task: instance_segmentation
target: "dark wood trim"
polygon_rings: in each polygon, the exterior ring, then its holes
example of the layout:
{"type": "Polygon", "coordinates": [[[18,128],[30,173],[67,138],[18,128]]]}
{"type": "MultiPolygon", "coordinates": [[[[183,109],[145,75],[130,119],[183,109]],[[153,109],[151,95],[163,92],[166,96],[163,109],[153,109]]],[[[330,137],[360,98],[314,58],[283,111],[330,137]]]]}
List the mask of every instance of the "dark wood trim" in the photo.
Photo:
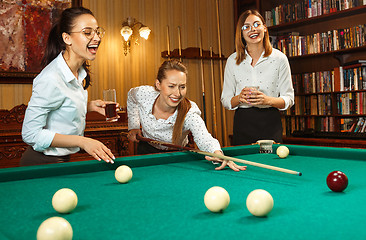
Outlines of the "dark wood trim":
{"type": "MultiPolygon", "coordinates": [[[[135,154],[135,144],[128,140],[126,134],[128,132],[127,121],[127,114],[124,110],[119,112],[120,117],[117,122],[110,123],[105,121],[105,117],[95,112],[88,112],[86,119],[86,127],[84,132],[84,136],[99,140],[109,148],[117,158],[118,157],[135,154]]],[[[0,109],[0,168],[13,167],[19,166],[19,162],[22,155],[28,145],[22,141],[21,130],[24,117],[27,105],[21,104],[10,110],[0,109]]],[[[71,161],[91,160],[93,158],[84,151],[81,151],[71,156],[71,161]]]]}
{"type": "Polygon", "coordinates": [[[286,144],[304,145],[317,146],[339,147],[346,148],[360,148],[365,149],[366,147],[366,140],[361,140],[341,139],[332,139],[312,138],[291,137],[284,137],[283,139],[283,143],[286,144]]]}

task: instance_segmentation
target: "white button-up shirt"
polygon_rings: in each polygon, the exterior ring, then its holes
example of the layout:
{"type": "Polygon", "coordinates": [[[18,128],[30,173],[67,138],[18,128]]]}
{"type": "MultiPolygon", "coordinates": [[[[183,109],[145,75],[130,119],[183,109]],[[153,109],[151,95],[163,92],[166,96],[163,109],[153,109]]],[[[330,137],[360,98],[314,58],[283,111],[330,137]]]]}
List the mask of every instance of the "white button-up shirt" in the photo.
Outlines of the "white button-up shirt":
{"type": "Polygon", "coordinates": [[[78,80],[73,74],[64,59],[61,52],[53,61],[44,68],[38,76],[34,79],[33,84],[32,95],[27,107],[23,124],[22,133],[23,141],[32,146],[34,150],[41,152],[47,155],[58,156],[62,156],[74,153],[80,150],[78,147],[68,148],[56,148],[50,146],[56,133],[67,135],[78,135],[82,136],[84,132],[87,109],[87,105],[88,95],[87,91],[83,89],[82,83],[87,74],[83,68],[79,69],[78,80]]]}
{"type": "MultiPolygon", "coordinates": [[[[263,57],[264,51],[255,66],[251,66],[252,59],[246,50],[246,57],[238,66],[236,63],[236,52],[229,56],[225,68],[223,89],[221,97],[221,101],[224,107],[230,110],[234,110],[238,107],[243,108],[253,107],[250,105],[245,103],[241,104],[234,108],[232,108],[231,99],[235,96],[239,95],[242,89],[246,86],[259,86],[259,91],[263,92],[265,95],[273,97],[281,97],[285,102],[285,107],[279,110],[285,110],[294,105],[294,91],[291,76],[290,66],[287,58],[285,54],[278,50],[273,48],[272,53],[267,57],[263,57]]],[[[268,105],[259,105],[258,108],[268,108],[268,105]]]]}
{"type": "MultiPolygon", "coordinates": [[[[128,126],[129,130],[134,129],[140,129],[140,125],[143,133],[145,137],[164,142],[172,142],[173,127],[177,117],[177,111],[167,119],[157,119],[152,113],[154,103],[160,93],[152,86],[141,86],[139,87],[133,88],[129,91],[127,100],[128,122],[128,126]]],[[[195,102],[190,101],[191,103],[191,107],[186,116],[184,121],[182,137],[185,138],[184,144],[188,144],[188,137],[189,131],[191,131],[195,142],[200,150],[208,152],[213,152],[221,149],[220,145],[217,139],[213,138],[209,132],[208,132],[204,122],[201,117],[201,112],[195,102]]],[[[164,150],[168,148],[163,146],[155,145],[153,146],[164,150]]]]}

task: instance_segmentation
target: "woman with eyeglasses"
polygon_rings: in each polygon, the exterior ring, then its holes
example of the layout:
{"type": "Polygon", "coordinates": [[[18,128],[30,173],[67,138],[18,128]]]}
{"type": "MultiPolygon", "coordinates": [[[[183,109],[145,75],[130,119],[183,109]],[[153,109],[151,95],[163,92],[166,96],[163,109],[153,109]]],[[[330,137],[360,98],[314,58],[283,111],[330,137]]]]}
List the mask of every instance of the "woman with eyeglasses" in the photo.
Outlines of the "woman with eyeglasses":
{"type": "Polygon", "coordinates": [[[239,17],[236,30],[235,42],[236,52],[229,56],[225,68],[223,90],[222,89],[221,101],[224,107],[230,110],[235,110],[232,145],[241,145],[254,143],[259,140],[268,139],[277,142],[282,142],[282,127],[280,114],[279,110],[285,110],[291,107],[294,103],[294,91],[292,83],[290,66],[286,55],[276,49],[272,48],[269,38],[269,34],[264,19],[257,10],[247,10],[239,17]]]}
{"type": "Polygon", "coordinates": [[[83,136],[86,122],[86,112],[95,111],[105,115],[105,104],[102,100],[88,101],[88,94],[87,89],[90,85],[90,79],[87,61],[94,61],[101,40],[104,35],[104,30],[98,26],[97,21],[90,10],[82,7],[64,9],[57,24],[53,26],[50,32],[44,56],[42,62],[44,68],[38,76],[33,81],[32,95],[27,107],[23,124],[22,133],[23,141],[30,145],[24,153],[21,159],[20,165],[25,166],[69,161],[71,154],[75,153],[82,149],[99,161],[102,160],[112,163],[115,158],[111,151],[104,144],[99,141],[83,136]]]}

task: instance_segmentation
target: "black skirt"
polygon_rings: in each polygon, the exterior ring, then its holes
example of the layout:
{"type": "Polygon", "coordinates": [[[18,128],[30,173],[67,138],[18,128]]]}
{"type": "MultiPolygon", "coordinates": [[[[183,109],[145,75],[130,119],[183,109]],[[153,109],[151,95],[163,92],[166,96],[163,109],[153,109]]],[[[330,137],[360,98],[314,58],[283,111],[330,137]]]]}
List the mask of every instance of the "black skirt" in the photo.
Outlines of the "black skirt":
{"type": "Polygon", "coordinates": [[[159,153],[174,152],[178,150],[164,150],[156,148],[148,143],[143,141],[139,141],[137,148],[137,154],[140,155],[148,154],[159,153]]]}
{"type": "Polygon", "coordinates": [[[28,146],[26,150],[23,154],[20,161],[20,166],[28,166],[45,164],[54,163],[59,163],[66,162],[70,161],[70,155],[62,156],[52,156],[46,155],[41,152],[36,151],[30,146],[28,146]]]}
{"type": "Polygon", "coordinates": [[[282,126],[280,113],[278,109],[273,107],[269,108],[260,108],[253,107],[249,108],[238,108],[235,112],[234,118],[233,135],[233,145],[243,145],[255,143],[259,140],[273,140],[278,143],[282,143],[282,126]]]}

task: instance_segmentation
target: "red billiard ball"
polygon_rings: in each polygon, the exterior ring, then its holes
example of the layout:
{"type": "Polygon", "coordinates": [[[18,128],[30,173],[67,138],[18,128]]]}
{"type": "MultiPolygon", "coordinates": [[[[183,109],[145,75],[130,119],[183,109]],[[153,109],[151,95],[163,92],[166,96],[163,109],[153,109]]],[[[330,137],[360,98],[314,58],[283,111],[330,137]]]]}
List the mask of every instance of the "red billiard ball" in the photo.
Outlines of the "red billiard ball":
{"type": "Polygon", "coordinates": [[[337,192],[341,192],[347,188],[348,184],[348,178],[343,172],[339,171],[334,171],[328,174],[326,181],[328,186],[332,191],[337,192]]]}

